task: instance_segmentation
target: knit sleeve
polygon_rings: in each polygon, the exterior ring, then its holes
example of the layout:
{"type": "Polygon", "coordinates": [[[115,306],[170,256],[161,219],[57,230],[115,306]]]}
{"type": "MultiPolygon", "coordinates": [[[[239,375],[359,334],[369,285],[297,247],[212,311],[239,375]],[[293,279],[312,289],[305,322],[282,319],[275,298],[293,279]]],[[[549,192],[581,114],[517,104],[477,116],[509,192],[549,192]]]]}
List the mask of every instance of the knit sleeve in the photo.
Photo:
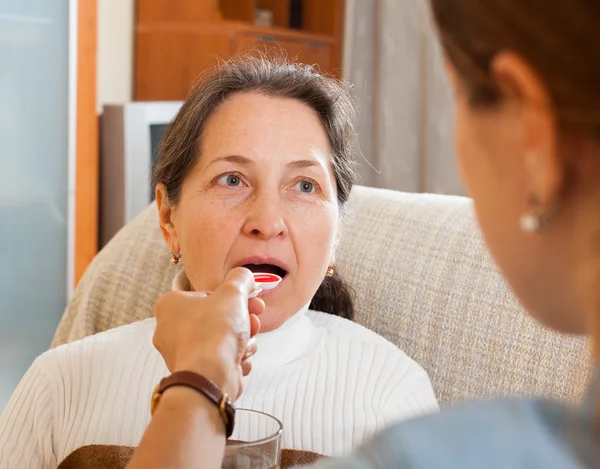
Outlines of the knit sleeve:
{"type": "Polygon", "coordinates": [[[35,469],[49,469],[58,467],[52,444],[55,418],[57,393],[56,384],[42,367],[46,357],[42,356],[35,360],[18,385],[0,417],[0,469],[30,468],[35,469]]]}
{"type": "Polygon", "coordinates": [[[410,419],[438,411],[439,407],[430,381],[428,376],[424,369],[415,362],[412,361],[408,367],[402,366],[402,372],[398,371],[390,375],[390,379],[381,384],[383,387],[381,394],[384,398],[381,403],[383,407],[382,412],[385,416],[386,426],[389,426],[399,421],[410,419]]]}

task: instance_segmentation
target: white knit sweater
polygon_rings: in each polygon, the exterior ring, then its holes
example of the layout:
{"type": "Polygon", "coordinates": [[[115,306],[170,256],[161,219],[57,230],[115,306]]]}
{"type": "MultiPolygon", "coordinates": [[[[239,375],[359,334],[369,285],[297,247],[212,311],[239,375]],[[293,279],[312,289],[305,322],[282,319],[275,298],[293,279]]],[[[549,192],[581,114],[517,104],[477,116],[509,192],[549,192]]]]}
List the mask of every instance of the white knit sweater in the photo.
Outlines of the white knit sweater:
{"type": "MultiPolygon", "coordinates": [[[[437,410],[437,403],[425,371],[401,351],[376,334],[352,322],[327,314],[302,310],[274,332],[258,335],[258,351],[253,360],[254,370],[245,380],[245,392],[237,403],[237,407],[260,410],[276,416],[282,421],[284,429],[283,447],[313,451],[328,455],[344,454],[375,432],[397,420],[437,410]]],[[[163,359],[151,343],[156,319],[147,319],[50,350],[37,358],[20,383],[0,418],[0,469],[29,469],[54,468],[77,448],[92,444],[137,446],[150,419],[149,407],[152,389],[168,372],[163,359]]]]}

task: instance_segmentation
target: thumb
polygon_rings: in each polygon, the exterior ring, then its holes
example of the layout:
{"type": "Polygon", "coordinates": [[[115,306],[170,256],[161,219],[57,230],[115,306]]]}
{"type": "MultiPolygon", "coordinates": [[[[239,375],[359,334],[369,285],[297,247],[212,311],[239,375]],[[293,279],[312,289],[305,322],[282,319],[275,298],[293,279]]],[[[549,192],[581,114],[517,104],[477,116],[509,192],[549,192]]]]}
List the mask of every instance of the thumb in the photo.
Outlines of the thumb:
{"type": "Polygon", "coordinates": [[[207,297],[213,292],[197,291],[179,291],[183,297],[184,296],[192,298],[202,298],[207,297]]]}
{"type": "Polygon", "coordinates": [[[248,269],[242,267],[238,267],[231,270],[226,276],[223,284],[215,290],[215,293],[224,289],[232,289],[236,292],[246,297],[255,290],[255,284],[252,272],[248,269]]]}

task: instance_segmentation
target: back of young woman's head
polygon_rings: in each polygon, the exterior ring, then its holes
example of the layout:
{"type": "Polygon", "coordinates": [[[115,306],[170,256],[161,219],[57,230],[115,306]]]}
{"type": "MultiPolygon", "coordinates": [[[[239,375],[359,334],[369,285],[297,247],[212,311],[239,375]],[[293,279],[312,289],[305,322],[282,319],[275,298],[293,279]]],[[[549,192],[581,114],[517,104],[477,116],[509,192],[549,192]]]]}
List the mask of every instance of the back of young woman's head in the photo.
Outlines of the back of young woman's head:
{"type": "Polygon", "coordinates": [[[490,64],[495,55],[502,51],[513,51],[525,59],[540,76],[547,88],[559,117],[564,123],[583,130],[590,136],[600,143],[600,48],[597,43],[600,29],[600,3],[596,0],[452,0],[430,0],[440,35],[440,39],[445,52],[467,89],[471,103],[475,106],[493,105],[501,100],[503,94],[490,75],[490,64]]]}
{"type": "Polygon", "coordinates": [[[501,93],[489,74],[490,62],[499,51],[509,50],[518,53],[537,71],[547,87],[560,118],[566,123],[582,129],[600,142],[600,48],[598,44],[598,32],[600,28],[600,3],[595,0],[562,0],[558,1],[536,0],[454,0],[430,0],[445,52],[467,87],[473,105],[493,104],[501,98],[501,93]]]}
{"type": "MultiPolygon", "coordinates": [[[[579,283],[573,296],[579,296],[579,302],[571,311],[562,305],[563,315],[577,315],[574,309],[586,309],[588,324],[582,326],[595,335],[600,344],[600,215],[600,131],[600,2],[595,0],[430,0],[442,47],[470,110],[483,116],[502,108],[503,103],[520,98],[519,90],[511,89],[506,76],[498,76],[495,59],[507,53],[512,54],[528,66],[528,76],[542,85],[544,98],[541,106],[553,117],[547,121],[546,129],[552,128],[552,137],[545,147],[556,149],[561,184],[555,199],[550,201],[550,227],[559,221],[553,218],[558,210],[562,229],[554,247],[544,246],[549,257],[568,256],[561,251],[577,253],[572,258],[586,259],[582,262],[567,259],[563,267],[573,267],[576,262],[582,265],[581,271],[566,269],[568,275],[579,283]]],[[[532,140],[532,130],[514,125],[511,136],[502,134],[503,140],[517,139],[519,132],[532,140]]],[[[539,173],[539,169],[533,169],[520,167],[521,175],[539,173]]],[[[517,156],[524,161],[532,154],[525,152],[517,156]]],[[[543,243],[548,234],[542,233],[537,243],[543,243]]],[[[548,272],[537,272],[547,280],[548,272]]],[[[600,358],[600,347],[597,343],[597,354],[600,358]]],[[[566,297],[571,293],[555,294],[566,297]]],[[[524,199],[523,205],[532,204],[524,199]]],[[[555,271],[554,278],[562,275],[555,271]]]]}
{"type": "MultiPolygon", "coordinates": [[[[159,161],[153,173],[153,187],[160,183],[165,187],[169,202],[175,206],[179,203],[184,180],[201,157],[200,151],[202,135],[207,122],[216,108],[227,99],[239,94],[256,92],[269,96],[297,100],[314,110],[325,130],[331,147],[330,163],[334,174],[337,192],[337,201],[342,215],[349,198],[351,189],[357,178],[354,156],[354,122],[357,110],[347,84],[334,78],[324,76],[310,66],[290,62],[279,57],[271,58],[257,53],[237,57],[209,70],[199,78],[196,85],[186,100],[180,112],[167,130],[160,148],[159,161]]],[[[352,292],[337,272],[326,277],[312,300],[310,308],[351,319],[353,315],[353,303],[352,292]]]]}

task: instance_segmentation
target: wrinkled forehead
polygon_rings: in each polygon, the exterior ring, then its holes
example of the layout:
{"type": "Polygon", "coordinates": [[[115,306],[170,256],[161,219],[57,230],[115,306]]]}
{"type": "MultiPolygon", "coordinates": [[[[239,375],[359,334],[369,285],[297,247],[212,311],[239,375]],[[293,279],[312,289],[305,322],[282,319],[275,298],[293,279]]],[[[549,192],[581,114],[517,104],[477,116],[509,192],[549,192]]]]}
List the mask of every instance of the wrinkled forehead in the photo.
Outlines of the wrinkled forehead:
{"type": "Polygon", "coordinates": [[[329,167],[331,148],[326,131],[317,114],[311,107],[295,99],[268,96],[257,93],[247,93],[233,96],[218,106],[213,112],[206,123],[201,140],[201,154],[205,164],[209,164],[211,159],[229,155],[241,155],[261,162],[273,164],[286,164],[295,160],[315,160],[329,167]]]}

